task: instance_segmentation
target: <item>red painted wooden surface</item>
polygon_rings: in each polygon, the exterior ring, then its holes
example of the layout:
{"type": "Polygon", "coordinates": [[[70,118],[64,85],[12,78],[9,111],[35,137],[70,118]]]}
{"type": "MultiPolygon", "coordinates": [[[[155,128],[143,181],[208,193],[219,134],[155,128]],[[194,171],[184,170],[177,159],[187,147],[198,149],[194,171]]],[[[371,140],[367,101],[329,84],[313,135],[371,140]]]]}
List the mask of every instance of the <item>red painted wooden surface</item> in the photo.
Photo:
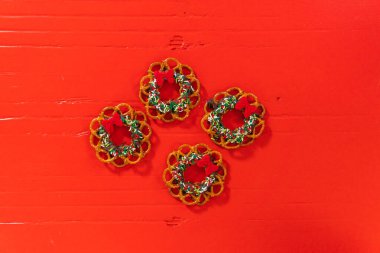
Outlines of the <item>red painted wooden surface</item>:
{"type": "Polygon", "coordinates": [[[324,252],[380,252],[380,156],[379,152],[380,138],[380,1],[374,0],[330,1],[326,0],[286,1],[170,1],[32,0],[5,1],[0,0],[0,124],[1,146],[0,195],[0,251],[5,253],[22,252],[324,252]],[[150,63],[172,55],[194,68],[203,86],[202,97],[203,102],[214,93],[235,85],[255,93],[268,110],[267,127],[264,134],[253,146],[234,152],[219,149],[230,166],[226,192],[201,209],[188,208],[169,196],[161,178],[167,154],[182,143],[204,142],[217,149],[198,125],[203,112],[200,105],[186,122],[179,124],[163,125],[152,122],[154,133],[154,148],[142,164],[113,173],[97,160],[88,142],[88,124],[104,106],[127,102],[142,110],[142,106],[138,99],[138,84],[150,63]]]}

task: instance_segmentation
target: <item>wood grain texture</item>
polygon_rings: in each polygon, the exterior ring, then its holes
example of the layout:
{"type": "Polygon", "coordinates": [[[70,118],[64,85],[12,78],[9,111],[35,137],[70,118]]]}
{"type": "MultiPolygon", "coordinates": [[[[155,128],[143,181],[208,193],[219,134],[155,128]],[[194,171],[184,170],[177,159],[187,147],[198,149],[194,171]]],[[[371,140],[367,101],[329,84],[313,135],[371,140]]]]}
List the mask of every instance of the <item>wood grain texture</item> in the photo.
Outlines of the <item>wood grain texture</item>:
{"type": "Polygon", "coordinates": [[[0,251],[5,253],[24,252],[247,252],[271,253],[276,252],[340,252],[349,253],[380,252],[380,99],[380,2],[376,0],[333,1],[328,0],[222,1],[160,0],[156,1],[82,0],[0,0],[0,127],[2,163],[0,173],[0,251]],[[140,165],[112,172],[98,161],[88,142],[88,124],[104,106],[127,102],[138,109],[144,109],[138,98],[139,80],[145,73],[150,63],[171,56],[193,67],[202,85],[202,102],[183,123],[163,125],[153,122],[153,150],[140,165]],[[203,142],[221,151],[228,164],[229,174],[225,193],[201,208],[188,208],[170,196],[161,179],[167,153],[184,143],[193,144],[203,142]],[[254,145],[237,151],[222,150],[213,144],[199,126],[203,103],[216,92],[235,85],[256,94],[268,110],[267,129],[254,145]]]}

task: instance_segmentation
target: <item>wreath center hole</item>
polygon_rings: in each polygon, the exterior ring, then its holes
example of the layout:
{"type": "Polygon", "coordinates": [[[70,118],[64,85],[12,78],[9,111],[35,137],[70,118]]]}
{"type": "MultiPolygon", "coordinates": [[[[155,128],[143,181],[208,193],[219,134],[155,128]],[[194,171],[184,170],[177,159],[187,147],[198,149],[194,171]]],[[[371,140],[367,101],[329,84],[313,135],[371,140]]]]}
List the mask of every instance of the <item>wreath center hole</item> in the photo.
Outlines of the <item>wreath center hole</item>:
{"type": "Polygon", "coordinates": [[[225,127],[230,129],[232,130],[242,126],[244,123],[244,116],[242,112],[239,110],[234,109],[227,111],[222,117],[222,122],[225,127]]]}
{"type": "Polygon", "coordinates": [[[110,138],[111,142],[118,146],[123,145],[130,145],[132,142],[131,137],[131,133],[128,128],[130,127],[122,126],[114,126],[114,130],[110,136],[110,138]]]}
{"type": "Polygon", "coordinates": [[[160,98],[163,102],[164,101],[174,100],[180,96],[180,87],[176,82],[172,83],[168,83],[167,80],[164,80],[163,86],[162,84],[160,88],[159,86],[160,98]]]}
{"type": "Polygon", "coordinates": [[[205,169],[194,164],[194,165],[189,166],[184,172],[184,177],[185,181],[188,181],[194,183],[200,182],[204,180],[206,176],[205,169]]]}

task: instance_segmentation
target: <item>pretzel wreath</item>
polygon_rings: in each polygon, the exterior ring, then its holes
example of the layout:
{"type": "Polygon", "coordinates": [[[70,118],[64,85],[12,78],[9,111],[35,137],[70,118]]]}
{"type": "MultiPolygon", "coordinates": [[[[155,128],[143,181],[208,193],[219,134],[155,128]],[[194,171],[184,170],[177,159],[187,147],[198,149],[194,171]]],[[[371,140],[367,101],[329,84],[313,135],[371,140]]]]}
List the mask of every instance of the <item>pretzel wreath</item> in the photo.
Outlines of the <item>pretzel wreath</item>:
{"type": "Polygon", "coordinates": [[[223,192],[224,186],[224,182],[227,172],[220,153],[212,150],[205,144],[199,144],[192,146],[185,144],[178,148],[178,150],[170,153],[167,159],[167,167],[163,173],[163,180],[169,189],[169,193],[174,197],[180,199],[185,205],[202,205],[209,201],[211,197],[219,196],[223,192]],[[195,164],[199,167],[204,168],[206,176],[203,181],[194,183],[185,180],[184,175],[187,168],[195,164]]]}
{"type": "Polygon", "coordinates": [[[245,92],[239,88],[235,87],[234,88],[230,88],[226,91],[215,94],[213,98],[206,103],[204,108],[205,114],[201,121],[201,126],[215,143],[227,149],[234,149],[251,144],[258,136],[260,136],[264,128],[265,123],[263,118],[265,113],[265,109],[263,105],[258,102],[257,98],[254,94],[245,92]],[[230,129],[224,126],[222,119],[224,114],[233,109],[240,110],[244,117],[244,121],[243,125],[235,129],[230,129]]]}
{"type": "Polygon", "coordinates": [[[160,62],[155,62],[151,64],[148,70],[148,74],[141,79],[140,84],[140,90],[139,95],[140,99],[145,105],[148,116],[154,119],[158,119],[167,122],[171,122],[175,120],[179,120],[181,121],[188,117],[190,112],[200,101],[200,96],[199,92],[200,88],[200,83],[190,66],[181,64],[176,58],[168,58],[160,62]],[[178,84],[180,88],[179,87],[180,96],[175,99],[167,101],[162,101],[160,98],[160,94],[159,89],[164,85],[178,84]]]}
{"type": "Polygon", "coordinates": [[[90,144],[95,149],[97,158],[104,163],[110,163],[117,167],[122,167],[129,164],[136,164],[150,151],[151,145],[149,140],[152,132],[144,113],[140,111],[135,111],[130,105],[123,103],[113,107],[107,107],[103,109],[98,117],[93,119],[90,124],[90,144]],[[129,131],[131,135],[131,143],[128,145],[125,144],[117,145],[112,142],[110,138],[111,135],[114,131],[115,127],[126,127],[129,131]]]}

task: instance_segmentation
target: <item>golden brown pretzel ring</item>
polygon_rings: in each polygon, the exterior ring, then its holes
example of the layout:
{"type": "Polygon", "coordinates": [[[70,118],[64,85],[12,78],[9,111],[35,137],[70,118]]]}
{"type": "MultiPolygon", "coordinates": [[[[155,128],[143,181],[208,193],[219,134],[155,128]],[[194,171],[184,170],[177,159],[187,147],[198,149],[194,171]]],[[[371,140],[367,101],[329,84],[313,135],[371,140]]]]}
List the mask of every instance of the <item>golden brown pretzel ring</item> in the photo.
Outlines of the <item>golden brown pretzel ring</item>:
{"type": "Polygon", "coordinates": [[[169,188],[169,192],[173,197],[177,198],[187,205],[203,205],[209,201],[213,197],[219,196],[223,192],[224,188],[224,182],[227,172],[226,168],[223,162],[222,156],[219,152],[211,150],[206,144],[198,144],[194,146],[184,144],[178,148],[178,150],[174,151],[168,155],[167,162],[167,167],[163,173],[163,180],[168,188],[169,188]],[[185,189],[181,188],[181,184],[179,180],[175,176],[178,171],[178,166],[180,162],[184,157],[188,158],[192,153],[201,157],[207,156],[212,157],[213,166],[217,166],[218,168],[212,175],[215,180],[209,185],[206,190],[198,194],[186,192],[185,189]]]}
{"type": "Polygon", "coordinates": [[[106,163],[110,163],[117,167],[122,167],[129,164],[136,164],[149,152],[151,148],[151,144],[149,140],[152,133],[151,129],[147,121],[146,117],[144,113],[140,111],[136,111],[129,105],[125,103],[122,103],[114,107],[107,107],[103,109],[98,117],[93,119],[90,124],[90,144],[95,150],[97,158],[102,162],[106,163]],[[113,155],[108,152],[102,145],[102,136],[100,136],[99,131],[100,127],[102,126],[101,123],[104,120],[110,119],[114,113],[118,113],[119,115],[128,116],[130,120],[135,120],[139,122],[138,128],[141,132],[140,147],[135,149],[131,154],[125,156],[123,155],[113,155]]]}
{"type": "MultiPolygon", "coordinates": [[[[140,82],[140,89],[139,94],[140,100],[144,103],[146,110],[147,115],[151,118],[161,120],[165,122],[171,122],[175,120],[179,120],[182,121],[189,116],[190,111],[197,106],[200,100],[200,82],[196,77],[191,67],[187,65],[181,64],[177,59],[173,58],[168,58],[160,62],[155,62],[151,64],[148,70],[148,74],[143,77],[140,82]],[[175,112],[173,111],[164,113],[158,110],[155,105],[153,105],[149,102],[149,98],[152,82],[155,82],[155,78],[154,74],[155,70],[164,71],[168,71],[172,69],[177,73],[185,76],[190,83],[193,89],[192,93],[188,96],[189,102],[186,107],[180,112],[175,112]]],[[[182,92],[183,88],[180,83],[180,92],[182,92]]],[[[168,101],[163,101],[161,102],[168,103],[168,101]]]]}
{"type": "MultiPolygon", "coordinates": [[[[265,123],[264,119],[265,109],[263,105],[259,103],[257,98],[254,94],[245,92],[238,87],[234,87],[227,90],[228,91],[220,92],[216,93],[212,99],[204,106],[205,115],[201,118],[201,126],[206,133],[210,136],[214,143],[227,149],[234,149],[251,144],[255,139],[261,135],[264,129],[265,123]],[[253,106],[257,108],[259,112],[255,118],[255,123],[252,127],[251,131],[244,135],[243,139],[240,143],[231,141],[231,139],[219,134],[217,130],[213,128],[210,122],[210,116],[214,109],[209,106],[210,104],[217,105],[226,98],[230,97],[233,96],[235,101],[245,98],[249,101],[249,106],[253,106]]],[[[227,131],[231,131],[228,128],[227,131]]]]}

